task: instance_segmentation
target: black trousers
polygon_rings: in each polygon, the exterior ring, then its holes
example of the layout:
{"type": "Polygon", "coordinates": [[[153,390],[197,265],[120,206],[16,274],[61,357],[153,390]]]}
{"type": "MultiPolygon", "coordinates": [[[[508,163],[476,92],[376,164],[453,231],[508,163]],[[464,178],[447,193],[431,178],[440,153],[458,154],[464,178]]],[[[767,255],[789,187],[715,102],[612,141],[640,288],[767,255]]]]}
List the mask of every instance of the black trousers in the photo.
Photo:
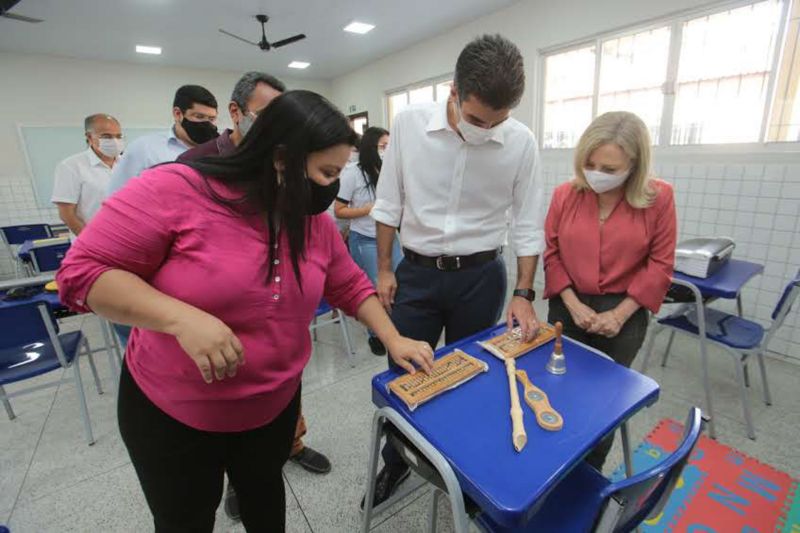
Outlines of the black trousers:
{"type": "MultiPolygon", "coordinates": [[[[601,351],[608,355],[616,362],[626,367],[630,366],[642,345],[645,338],[648,324],[648,314],[645,308],[641,308],[634,313],[624,325],[617,336],[610,338],[600,335],[588,333],[576,325],[565,305],[560,297],[554,297],[549,300],[548,322],[552,324],[558,321],[562,322],[564,334],[576,340],[601,351]]],[[[598,313],[613,309],[625,298],[626,294],[588,295],[577,294],[579,300],[598,313]]],[[[613,433],[601,441],[599,445],[589,453],[587,461],[600,471],[613,444],[613,433]]]]}
{"type": "Polygon", "coordinates": [[[233,433],[205,432],[188,427],[165,414],[146,397],[123,364],[118,395],[118,418],[120,430],[154,519],[155,531],[159,533],[204,533],[213,531],[216,511],[222,496],[224,475],[226,471],[237,494],[242,521],[248,532],[281,532],[285,530],[285,498],[282,468],[289,456],[299,411],[300,388],[288,406],[274,421],[257,429],[233,433]]]}
{"type": "MultiPolygon", "coordinates": [[[[493,260],[478,266],[457,271],[445,272],[415,264],[405,258],[398,266],[396,273],[398,287],[392,312],[392,320],[401,335],[426,342],[435,348],[444,329],[446,343],[450,344],[495,325],[498,321],[504,305],[507,282],[505,264],[501,256],[493,260]]],[[[382,455],[386,465],[404,469],[406,463],[391,445],[387,444],[383,449],[382,455]]],[[[398,369],[392,360],[388,358],[390,368],[398,369]]]]}

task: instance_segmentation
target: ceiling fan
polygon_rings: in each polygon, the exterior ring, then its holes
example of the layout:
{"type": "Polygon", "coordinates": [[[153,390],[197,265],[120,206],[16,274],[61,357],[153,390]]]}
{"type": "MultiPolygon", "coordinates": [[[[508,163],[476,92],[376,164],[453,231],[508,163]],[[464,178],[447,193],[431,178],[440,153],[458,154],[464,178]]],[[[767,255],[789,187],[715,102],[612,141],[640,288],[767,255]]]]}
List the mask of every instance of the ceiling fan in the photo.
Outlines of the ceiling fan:
{"type": "Polygon", "coordinates": [[[0,17],[7,18],[13,20],[24,22],[33,23],[38,23],[43,22],[43,20],[7,12],[21,0],[0,0],[0,17]]]}
{"type": "Polygon", "coordinates": [[[261,25],[262,35],[260,41],[254,42],[239,36],[220,28],[219,32],[244,42],[258,47],[263,51],[268,51],[274,48],[278,48],[301,40],[306,38],[306,34],[300,34],[278,41],[270,43],[266,37],[264,25],[269,21],[269,17],[263,14],[259,14],[254,17],[261,25]]]}

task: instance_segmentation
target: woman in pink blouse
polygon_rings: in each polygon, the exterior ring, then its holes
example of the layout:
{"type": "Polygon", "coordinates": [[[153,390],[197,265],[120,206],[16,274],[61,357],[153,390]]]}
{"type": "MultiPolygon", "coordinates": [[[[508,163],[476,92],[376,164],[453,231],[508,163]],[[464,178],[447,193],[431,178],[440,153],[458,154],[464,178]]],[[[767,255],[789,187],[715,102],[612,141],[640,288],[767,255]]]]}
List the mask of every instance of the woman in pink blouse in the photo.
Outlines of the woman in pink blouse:
{"type": "Polygon", "coordinates": [[[356,137],[345,117],[320,95],[297,90],[279,96],[262,112],[234,154],[191,163],[162,165],[146,171],[108,201],[69,252],[57,276],[62,300],[75,310],[91,310],[116,322],[133,326],[119,388],[118,415],[120,430],[153,515],[156,531],[212,531],[226,472],[238,496],[242,521],[248,531],[283,531],[285,523],[285,497],[281,470],[290,453],[299,405],[301,374],[312,352],[308,328],[322,297],[367,324],[384,342],[394,361],[413,373],[415,365],[428,371],[433,358],[430,345],[400,336],[382,308],[366,275],[352,261],[331,218],[323,213],[337,195],[339,173],[346,163],[356,137]]]}
{"type": "MultiPolygon", "coordinates": [[[[575,179],[557,187],[552,198],[545,225],[547,248],[544,256],[545,282],[545,298],[549,298],[549,322],[562,321],[566,335],[606,353],[618,363],[628,367],[643,343],[648,325],[648,311],[657,312],[669,286],[673,270],[676,235],[676,218],[672,187],[668,183],[652,178],[650,172],[650,139],[646,125],[636,115],[626,112],[612,112],[599,116],[584,132],[576,149],[574,161],[575,179]]],[[[609,438],[590,454],[588,461],[600,470],[613,440],[609,438]]]]}

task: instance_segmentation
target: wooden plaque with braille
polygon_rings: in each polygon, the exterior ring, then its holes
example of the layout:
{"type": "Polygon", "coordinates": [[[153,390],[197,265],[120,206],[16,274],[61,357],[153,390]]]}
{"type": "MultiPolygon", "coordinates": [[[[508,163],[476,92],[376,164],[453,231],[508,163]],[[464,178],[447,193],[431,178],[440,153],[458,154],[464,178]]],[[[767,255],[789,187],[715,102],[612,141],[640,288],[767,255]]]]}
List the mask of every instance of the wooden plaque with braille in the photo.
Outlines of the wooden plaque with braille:
{"type": "Polygon", "coordinates": [[[456,350],[434,361],[431,373],[427,374],[419,369],[415,374],[406,374],[391,381],[387,387],[394,393],[413,411],[420,405],[445,392],[459,386],[481,373],[489,370],[487,363],[471,356],[460,350],[456,350]]]}
{"type": "Polygon", "coordinates": [[[479,344],[485,349],[503,361],[508,358],[517,358],[542,345],[555,338],[556,334],[555,328],[548,324],[541,324],[538,332],[535,338],[531,341],[526,343],[522,342],[522,336],[521,331],[518,327],[485,341],[480,341],[479,344]]]}

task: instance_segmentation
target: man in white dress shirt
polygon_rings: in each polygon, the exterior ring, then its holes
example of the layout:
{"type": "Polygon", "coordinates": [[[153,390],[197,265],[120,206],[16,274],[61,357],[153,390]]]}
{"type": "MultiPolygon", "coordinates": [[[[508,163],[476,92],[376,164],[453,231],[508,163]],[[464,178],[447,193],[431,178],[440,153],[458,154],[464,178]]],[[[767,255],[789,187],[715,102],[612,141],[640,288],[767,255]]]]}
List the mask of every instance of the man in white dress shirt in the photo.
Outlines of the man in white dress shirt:
{"type": "Polygon", "coordinates": [[[60,218],[75,236],[79,235],[84,227],[100,208],[106,194],[113,166],[124,147],[121,127],[116,118],[106,114],[94,114],[85,119],[84,124],[87,149],[69,157],[59,163],[54,172],[54,184],[51,200],[58,208],[60,218]]]}
{"type": "MultiPolygon", "coordinates": [[[[542,190],[537,143],[530,129],[509,116],[523,95],[525,80],[523,59],[516,45],[499,35],[485,35],[470,42],[459,55],[449,101],[410,107],[397,115],[392,126],[391,143],[384,160],[377,188],[377,199],[370,215],[377,221],[378,261],[378,295],[402,335],[428,342],[435,347],[443,330],[448,344],[492,326],[499,321],[506,295],[506,271],[500,249],[509,241],[517,259],[517,281],[506,317],[509,327],[516,321],[527,339],[533,338],[539,326],[532,304],[534,275],[539,255],[544,251],[542,190]],[[398,227],[405,257],[394,273],[391,258],[392,242],[398,227]]],[[[388,443],[383,450],[385,466],[378,476],[374,500],[376,505],[386,500],[408,475],[408,468],[399,455],[388,443]]]]}
{"type": "Polygon", "coordinates": [[[174,161],[185,151],[219,136],[216,125],[218,104],[212,93],[203,87],[196,85],[184,85],[177,90],[174,97],[172,112],[174,123],[168,130],[139,137],[130,144],[114,169],[108,191],[109,196],[123,187],[129,180],[138,176],[143,170],[160,163],[174,161]]]}

